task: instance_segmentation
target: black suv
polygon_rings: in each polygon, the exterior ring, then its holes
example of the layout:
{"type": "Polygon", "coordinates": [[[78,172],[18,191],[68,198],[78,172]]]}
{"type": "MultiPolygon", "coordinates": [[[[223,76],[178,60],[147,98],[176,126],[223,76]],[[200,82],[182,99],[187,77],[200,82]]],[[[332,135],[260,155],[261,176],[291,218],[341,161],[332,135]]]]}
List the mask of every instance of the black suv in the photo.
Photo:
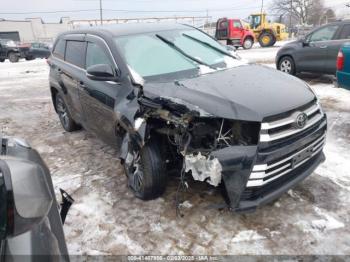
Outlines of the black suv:
{"type": "Polygon", "coordinates": [[[294,74],[302,72],[308,72],[330,74],[336,75],[336,66],[337,56],[341,46],[345,43],[350,41],[350,20],[346,20],[344,21],[331,23],[314,30],[305,37],[297,41],[294,41],[283,46],[278,52],[276,56],[276,67],[283,72],[290,74],[294,74]]]}
{"type": "Polygon", "coordinates": [[[94,28],[63,33],[57,38],[50,60],[50,84],[53,103],[64,129],[70,132],[78,129],[82,126],[96,134],[110,145],[117,147],[128,178],[128,184],[138,198],[150,200],[161,195],[165,189],[168,175],[172,173],[178,175],[182,184],[191,176],[196,180],[205,181],[214,186],[223,187],[228,205],[234,210],[252,209],[277,197],[310,174],[324,160],[323,147],[325,140],[327,121],[317,98],[307,84],[293,77],[263,66],[244,64],[233,51],[201,31],[186,25],[146,24],[129,24],[94,28]]]}
{"type": "Polygon", "coordinates": [[[9,61],[14,63],[18,61],[21,55],[20,49],[19,48],[14,41],[6,39],[0,39],[0,62],[4,62],[7,59],[9,59],[9,61]]]}

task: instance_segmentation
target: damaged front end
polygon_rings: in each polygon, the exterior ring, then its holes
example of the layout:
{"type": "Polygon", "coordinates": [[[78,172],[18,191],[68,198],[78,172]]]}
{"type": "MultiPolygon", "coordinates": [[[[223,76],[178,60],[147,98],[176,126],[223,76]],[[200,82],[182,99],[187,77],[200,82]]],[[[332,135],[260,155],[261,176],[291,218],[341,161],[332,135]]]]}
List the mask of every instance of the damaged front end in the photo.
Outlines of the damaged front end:
{"type": "MultiPolygon", "coordinates": [[[[218,117],[190,103],[178,98],[155,96],[149,98],[141,90],[137,100],[138,107],[134,101],[129,103],[135,104],[135,111],[128,111],[129,117],[131,112],[135,115],[131,119],[129,126],[130,131],[125,134],[121,154],[121,158],[128,167],[138,158],[137,152],[151,139],[158,141],[162,144],[164,154],[166,158],[167,172],[174,172],[179,176],[191,175],[194,180],[206,182],[215,187],[222,186],[226,202],[231,209],[236,209],[241,194],[244,189],[252,169],[256,155],[260,129],[260,123],[256,121],[235,120],[218,117]]],[[[137,186],[137,175],[129,176],[129,186],[135,190],[137,186]]]]}

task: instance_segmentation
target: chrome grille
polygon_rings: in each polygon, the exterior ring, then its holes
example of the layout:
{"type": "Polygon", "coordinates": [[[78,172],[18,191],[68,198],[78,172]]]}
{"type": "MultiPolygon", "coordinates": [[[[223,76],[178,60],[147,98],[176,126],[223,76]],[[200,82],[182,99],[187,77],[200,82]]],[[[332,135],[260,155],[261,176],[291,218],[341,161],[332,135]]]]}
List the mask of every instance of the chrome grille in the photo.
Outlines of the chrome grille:
{"type": "Polygon", "coordinates": [[[288,137],[292,135],[296,134],[314,125],[320,121],[324,116],[322,109],[318,102],[315,102],[314,104],[302,111],[296,111],[290,114],[288,117],[269,122],[263,122],[261,126],[260,138],[260,142],[269,142],[288,137]],[[306,124],[303,128],[299,128],[294,125],[296,121],[297,116],[302,113],[305,113],[307,116],[307,120],[306,124]]]}
{"type": "Polygon", "coordinates": [[[322,150],[326,139],[326,135],[325,133],[320,137],[318,138],[306,147],[279,160],[272,162],[268,164],[260,164],[254,166],[249,178],[247,185],[247,187],[257,187],[262,186],[290,172],[305,163],[322,150]],[[294,160],[305,153],[307,153],[305,158],[296,163],[294,160]]]}

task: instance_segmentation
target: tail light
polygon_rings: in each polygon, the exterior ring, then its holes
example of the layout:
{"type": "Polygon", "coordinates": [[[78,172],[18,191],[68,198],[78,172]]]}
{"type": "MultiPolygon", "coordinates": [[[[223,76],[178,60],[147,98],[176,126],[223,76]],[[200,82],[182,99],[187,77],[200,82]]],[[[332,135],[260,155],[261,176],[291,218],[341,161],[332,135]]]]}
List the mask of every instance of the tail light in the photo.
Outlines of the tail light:
{"type": "Polygon", "coordinates": [[[337,69],[338,71],[342,71],[344,68],[344,60],[345,60],[343,52],[340,50],[338,54],[337,61],[337,69]]]}

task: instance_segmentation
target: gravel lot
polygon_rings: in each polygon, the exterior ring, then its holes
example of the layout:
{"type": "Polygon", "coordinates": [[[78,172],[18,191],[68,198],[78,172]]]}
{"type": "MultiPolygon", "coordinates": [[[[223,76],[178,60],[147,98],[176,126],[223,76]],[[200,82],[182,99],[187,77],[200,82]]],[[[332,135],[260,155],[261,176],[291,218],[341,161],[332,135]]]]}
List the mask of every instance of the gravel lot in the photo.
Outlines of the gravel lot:
{"type": "MultiPolygon", "coordinates": [[[[144,202],[135,198],[126,186],[126,180],[116,155],[116,151],[85,131],[67,133],[63,131],[51,103],[48,85],[48,67],[44,60],[16,62],[16,64],[0,63],[0,132],[6,135],[25,138],[40,152],[51,170],[56,190],[61,187],[71,194],[76,201],[68,216],[65,227],[67,243],[71,254],[189,254],[201,255],[250,254],[350,254],[350,102],[350,91],[335,88],[329,77],[303,76],[319,96],[329,119],[329,129],[325,151],[327,159],[312,175],[277,201],[250,214],[235,214],[223,209],[212,208],[214,204],[222,203],[221,194],[204,183],[191,183],[189,192],[185,195],[186,201],[182,208],[183,218],[176,217],[175,206],[175,194],[177,183],[175,179],[171,180],[163,197],[153,201],[144,202]]],[[[244,58],[272,65],[277,48],[238,51],[244,58]]]]}

